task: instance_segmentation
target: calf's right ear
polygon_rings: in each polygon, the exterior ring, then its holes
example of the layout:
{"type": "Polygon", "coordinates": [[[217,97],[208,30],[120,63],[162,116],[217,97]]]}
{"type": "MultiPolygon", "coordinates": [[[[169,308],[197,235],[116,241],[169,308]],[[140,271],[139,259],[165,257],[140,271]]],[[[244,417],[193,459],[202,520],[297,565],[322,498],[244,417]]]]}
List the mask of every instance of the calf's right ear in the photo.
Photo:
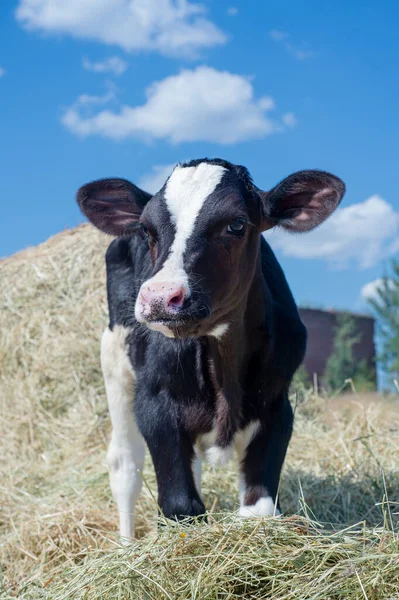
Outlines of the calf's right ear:
{"type": "Polygon", "coordinates": [[[286,178],[268,192],[260,191],[263,213],[263,230],[279,225],[289,231],[298,233],[312,230],[324,221],[338,206],[345,192],[345,185],[339,178],[327,172],[316,170],[304,170],[293,174],[286,178]]]}
{"type": "Polygon", "coordinates": [[[136,225],[145,206],[152,196],[125,179],[102,179],[87,184],[79,189],[77,193],[77,202],[83,214],[98,228],[106,233],[116,236],[128,235],[134,232],[136,225]]]}

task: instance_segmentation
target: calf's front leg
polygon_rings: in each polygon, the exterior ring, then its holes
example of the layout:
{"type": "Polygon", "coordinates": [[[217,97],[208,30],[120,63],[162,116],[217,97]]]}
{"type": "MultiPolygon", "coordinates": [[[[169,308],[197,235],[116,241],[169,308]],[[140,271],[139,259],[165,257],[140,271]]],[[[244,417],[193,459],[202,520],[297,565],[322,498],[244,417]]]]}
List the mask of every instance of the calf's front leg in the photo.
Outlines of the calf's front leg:
{"type": "Polygon", "coordinates": [[[192,441],[182,425],[178,409],[171,398],[165,393],[161,392],[158,396],[148,397],[143,393],[136,405],[136,415],[140,430],[144,437],[152,457],[158,485],[158,504],[165,517],[180,520],[190,517],[196,517],[205,513],[205,507],[200,497],[198,470],[192,441]]]}
{"type": "Polygon", "coordinates": [[[281,472],[289,442],[292,434],[293,422],[293,412],[287,396],[284,394],[278,399],[268,417],[260,426],[241,457],[240,492],[240,505],[239,515],[245,517],[268,516],[275,516],[280,514],[280,505],[277,497],[281,472]]]}
{"type": "Polygon", "coordinates": [[[128,355],[126,342],[129,330],[119,325],[114,325],[113,329],[108,328],[103,332],[101,347],[101,363],[112,427],[112,433],[107,455],[107,460],[109,468],[111,490],[119,511],[120,531],[122,542],[126,542],[134,535],[135,517],[135,508],[142,486],[142,480],[141,473],[143,468],[145,453],[145,442],[136,425],[133,409],[135,393],[135,376],[128,355]]]}

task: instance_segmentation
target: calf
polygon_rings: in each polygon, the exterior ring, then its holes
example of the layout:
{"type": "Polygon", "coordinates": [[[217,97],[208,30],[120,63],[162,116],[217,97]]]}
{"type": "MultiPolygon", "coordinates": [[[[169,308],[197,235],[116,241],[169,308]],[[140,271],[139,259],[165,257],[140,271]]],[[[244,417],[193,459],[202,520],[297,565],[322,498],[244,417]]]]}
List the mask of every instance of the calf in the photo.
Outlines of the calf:
{"type": "Polygon", "coordinates": [[[101,230],[116,237],[106,253],[109,324],[102,337],[101,360],[113,431],[108,453],[111,488],[119,510],[121,536],[128,538],[134,534],[135,504],[141,490],[145,443],[150,451],[157,477],[159,506],[166,517],[179,519],[204,514],[205,508],[201,496],[201,458],[213,464],[224,463],[236,450],[240,471],[240,513],[243,517],[279,514],[278,489],[281,470],[292,431],[293,415],[288,398],[289,385],[305,353],[306,332],[280,265],[261,233],[277,225],[293,233],[309,231],[325,220],[338,205],[345,191],[343,181],[324,171],[302,171],[289,176],[267,193],[255,187],[246,168],[218,159],[203,159],[177,165],[161,190],[152,196],[124,179],[105,179],[90,183],[80,189],[76,198],[83,213],[101,230]]]}

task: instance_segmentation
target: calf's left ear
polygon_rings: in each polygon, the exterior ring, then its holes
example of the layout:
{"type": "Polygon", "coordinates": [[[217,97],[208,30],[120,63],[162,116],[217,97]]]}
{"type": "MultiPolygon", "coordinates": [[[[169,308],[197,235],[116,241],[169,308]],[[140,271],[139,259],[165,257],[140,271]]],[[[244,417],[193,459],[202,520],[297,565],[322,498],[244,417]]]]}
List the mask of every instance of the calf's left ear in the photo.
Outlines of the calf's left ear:
{"type": "Polygon", "coordinates": [[[345,186],[342,180],[327,172],[316,170],[305,170],[292,174],[268,192],[260,191],[262,206],[262,230],[266,230],[278,225],[292,232],[306,232],[318,226],[332,213],[339,204],[345,192],[345,186]]]}
{"type": "Polygon", "coordinates": [[[143,210],[147,202],[151,199],[151,195],[124,179],[102,179],[90,183],[80,188],[77,193],[77,202],[83,214],[99,229],[111,235],[119,236],[132,234],[143,210]]]}

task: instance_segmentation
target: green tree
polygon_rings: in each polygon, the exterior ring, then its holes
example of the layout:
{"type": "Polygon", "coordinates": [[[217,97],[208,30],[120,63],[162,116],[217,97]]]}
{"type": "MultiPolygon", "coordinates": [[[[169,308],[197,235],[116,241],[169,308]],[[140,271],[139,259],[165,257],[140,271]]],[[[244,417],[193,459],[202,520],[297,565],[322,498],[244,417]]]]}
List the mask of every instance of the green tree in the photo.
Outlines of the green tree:
{"type": "Polygon", "coordinates": [[[388,274],[383,277],[376,288],[375,297],[369,300],[370,304],[377,319],[377,328],[382,347],[378,357],[382,368],[388,375],[399,378],[399,259],[393,259],[390,264],[388,274]]]}
{"type": "Polygon", "coordinates": [[[336,320],[335,333],[333,343],[333,350],[327,362],[323,378],[324,384],[330,392],[335,391],[342,387],[347,379],[352,380],[357,390],[361,391],[370,390],[375,388],[375,369],[370,367],[365,360],[357,361],[354,358],[353,349],[354,345],[360,341],[361,335],[356,328],[356,323],[352,316],[348,313],[342,313],[337,315],[336,320]]]}

